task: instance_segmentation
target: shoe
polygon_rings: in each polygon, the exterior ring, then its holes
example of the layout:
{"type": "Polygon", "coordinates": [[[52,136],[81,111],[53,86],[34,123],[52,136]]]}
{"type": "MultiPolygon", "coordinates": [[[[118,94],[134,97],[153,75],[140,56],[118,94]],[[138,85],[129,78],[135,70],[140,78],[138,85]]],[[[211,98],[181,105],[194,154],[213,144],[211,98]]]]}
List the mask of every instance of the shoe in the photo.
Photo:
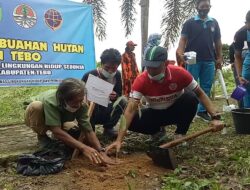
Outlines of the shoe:
{"type": "Polygon", "coordinates": [[[206,113],[208,112],[198,112],[196,115],[197,117],[202,119],[202,120],[206,122],[210,122],[212,120],[211,117],[206,113]]]}
{"type": "MultiPolygon", "coordinates": [[[[186,136],[182,134],[175,134],[174,136],[174,140],[180,139],[181,138],[186,136]]],[[[188,143],[185,141],[180,144],[180,145],[184,147],[188,146],[188,143]]]]}
{"type": "Polygon", "coordinates": [[[46,135],[37,135],[38,143],[39,147],[41,148],[45,148],[46,147],[54,141],[46,135]]]}
{"type": "Polygon", "coordinates": [[[111,138],[116,138],[118,136],[118,132],[115,130],[113,129],[115,128],[104,128],[103,135],[111,138]]]}

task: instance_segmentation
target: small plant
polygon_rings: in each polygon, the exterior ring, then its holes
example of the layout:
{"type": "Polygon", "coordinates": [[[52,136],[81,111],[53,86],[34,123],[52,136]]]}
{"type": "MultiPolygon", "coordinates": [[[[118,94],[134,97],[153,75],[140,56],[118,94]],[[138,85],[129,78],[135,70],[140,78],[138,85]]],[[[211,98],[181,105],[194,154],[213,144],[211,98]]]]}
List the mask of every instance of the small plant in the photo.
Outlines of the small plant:
{"type": "Polygon", "coordinates": [[[126,183],[128,188],[128,190],[134,190],[135,188],[135,186],[130,183],[132,182],[129,182],[128,178],[125,176],[126,183]]]}
{"type": "Polygon", "coordinates": [[[235,174],[243,176],[249,176],[250,174],[250,155],[249,151],[239,150],[229,157],[229,159],[235,162],[235,163],[228,167],[230,168],[228,169],[235,170],[236,173],[235,174]]]}
{"type": "MultiPolygon", "coordinates": [[[[124,113],[126,109],[127,106],[124,107],[126,108],[121,107],[119,103],[121,102],[119,101],[126,101],[128,100],[124,97],[122,96],[118,98],[113,105],[113,111],[111,112],[111,116],[113,115],[114,111],[115,110],[117,106],[121,108],[119,109],[122,109],[122,113],[120,118],[119,121],[119,131],[125,131],[126,129],[126,119],[124,115],[124,113]]],[[[137,108],[138,110],[139,117],[141,117],[141,113],[142,115],[140,105],[139,103],[137,108]]],[[[130,100],[131,101],[135,101],[132,97],[130,100]]]]}
{"type": "Polygon", "coordinates": [[[219,184],[215,181],[214,180],[202,179],[191,178],[189,179],[180,179],[176,176],[169,176],[167,177],[163,177],[163,185],[162,190],[211,190],[221,190],[221,188],[219,184]]]}
{"type": "Polygon", "coordinates": [[[129,170],[129,171],[127,175],[133,178],[136,178],[137,176],[138,175],[136,170],[129,170]]]}

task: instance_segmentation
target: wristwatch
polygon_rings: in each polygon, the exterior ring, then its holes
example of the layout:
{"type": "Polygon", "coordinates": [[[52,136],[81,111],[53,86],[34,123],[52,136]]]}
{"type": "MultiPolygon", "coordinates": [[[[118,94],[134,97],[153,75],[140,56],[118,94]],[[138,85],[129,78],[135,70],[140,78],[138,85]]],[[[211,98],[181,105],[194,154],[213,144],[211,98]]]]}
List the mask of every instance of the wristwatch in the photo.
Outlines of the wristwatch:
{"type": "Polygon", "coordinates": [[[218,114],[211,116],[211,119],[214,120],[221,120],[221,116],[218,114]]]}
{"type": "Polygon", "coordinates": [[[101,152],[105,152],[107,150],[103,147],[100,148],[96,150],[100,153],[101,152]]]}

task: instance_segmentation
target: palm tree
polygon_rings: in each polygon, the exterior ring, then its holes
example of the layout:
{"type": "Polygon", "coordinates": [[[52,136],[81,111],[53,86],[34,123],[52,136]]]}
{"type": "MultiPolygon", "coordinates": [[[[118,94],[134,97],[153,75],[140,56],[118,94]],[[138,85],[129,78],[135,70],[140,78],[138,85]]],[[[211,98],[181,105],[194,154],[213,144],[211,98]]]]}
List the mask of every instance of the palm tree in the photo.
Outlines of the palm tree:
{"type": "MultiPolygon", "coordinates": [[[[176,40],[179,35],[181,25],[189,17],[194,14],[195,10],[195,4],[196,0],[165,0],[164,7],[166,11],[162,18],[161,26],[164,42],[165,47],[168,47],[171,43],[173,44],[176,40]]],[[[145,45],[147,40],[148,32],[148,26],[149,4],[149,0],[121,0],[121,19],[124,26],[125,32],[126,37],[132,33],[136,20],[135,16],[137,13],[135,7],[136,3],[139,1],[141,8],[141,27],[142,45],[142,49],[145,45]]],[[[105,12],[106,8],[104,0],[83,0],[84,3],[88,3],[93,5],[93,10],[95,26],[95,33],[99,40],[102,40],[106,38],[106,21],[104,17],[105,12]]],[[[160,0],[154,0],[150,1],[155,3],[160,0]]]]}
{"type": "Polygon", "coordinates": [[[165,0],[164,9],[165,7],[166,13],[162,16],[161,27],[162,31],[165,41],[164,43],[165,47],[168,47],[170,43],[174,44],[180,32],[180,28],[184,21],[190,17],[195,14],[195,9],[196,1],[198,0],[165,0]]]}
{"type": "Polygon", "coordinates": [[[83,3],[91,4],[93,7],[93,12],[95,27],[95,34],[98,38],[100,40],[104,40],[106,37],[106,21],[104,17],[105,12],[106,8],[104,0],[83,0],[83,3]]]}

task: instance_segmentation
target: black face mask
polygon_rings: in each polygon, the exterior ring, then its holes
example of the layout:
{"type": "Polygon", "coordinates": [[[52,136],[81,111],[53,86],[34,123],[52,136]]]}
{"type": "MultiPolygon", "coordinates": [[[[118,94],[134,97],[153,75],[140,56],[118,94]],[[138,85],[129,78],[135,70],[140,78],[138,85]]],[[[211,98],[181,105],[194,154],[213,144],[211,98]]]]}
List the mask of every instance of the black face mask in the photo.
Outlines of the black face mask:
{"type": "Polygon", "coordinates": [[[205,18],[203,17],[207,17],[208,13],[209,13],[210,9],[198,9],[198,12],[199,16],[205,18]]]}

